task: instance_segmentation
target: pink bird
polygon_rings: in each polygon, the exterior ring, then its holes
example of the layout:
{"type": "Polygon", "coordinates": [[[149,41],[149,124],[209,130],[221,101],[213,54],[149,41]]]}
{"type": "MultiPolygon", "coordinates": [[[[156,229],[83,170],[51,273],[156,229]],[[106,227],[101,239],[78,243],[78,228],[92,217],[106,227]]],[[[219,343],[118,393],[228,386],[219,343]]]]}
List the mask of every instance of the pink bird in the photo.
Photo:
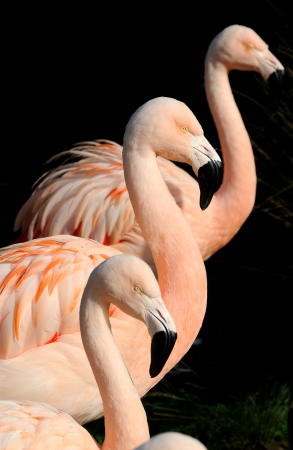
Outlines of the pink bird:
{"type": "MultiPolygon", "coordinates": [[[[103,415],[103,405],[81,342],[78,314],[80,299],[89,275],[95,266],[109,257],[120,253],[115,249],[83,238],[62,235],[39,239],[6,247],[0,253],[0,381],[0,398],[20,400],[26,399],[48,403],[67,412],[82,424],[103,415]]],[[[132,378],[141,397],[154,385],[178,362],[189,349],[197,335],[204,317],[206,305],[206,272],[197,244],[184,217],[171,196],[158,168],[156,155],[192,164],[197,174],[206,174],[203,186],[203,202],[211,197],[220,171],[220,159],[203,134],[202,128],[190,110],[184,103],[168,98],[161,97],[150,101],[140,107],[130,119],[125,131],[123,157],[126,183],[136,217],[152,253],[164,302],[175,321],[178,334],[177,342],[162,371],[152,379],[148,370],[150,363],[149,351],[150,339],[141,323],[113,307],[110,312],[113,332],[132,378]]]]}
{"type": "MultiPolygon", "coordinates": [[[[252,29],[238,25],[233,25],[226,28],[214,38],[209,47],[205,62],[205,84],[208,101],[218,131],[224,162],[224,176],[223,181],[208,209],[202,211],[198,205],[199,190],[197,182],[184,171],[171,162],[158,157],[158,165],[170,192],[185,216],[198,242],[202,256],[205,260],[230,241],[249,215],[254,205],[256,188],[256,176],[254,159],[251,143],[232,93],[228,76],[230,69],[258,71],[264,79],[280,78],[285,68],[269,50],[267,45],[252,29]]],[[[15,230],[21,229],[21,240],[57,234],[70,234],[91,238],[126,253],[132,253],[141,257],[151,264],[152,257],[137,221],[129,198],[124,178],[121,146],[112,141],[85,142],[68,151],[60,154],[81,158],[76,162],[68,162],[44,175],[31,196],[18,213],[15,224],[15,230]]],[[[202,202],[201,206],[206,207],[208,203],[202,202]]]]}
{"type": "MultiPolygon", "coordinates": [[[[111,257],[92,271],[83,294],[80,307],[80,330],[85,351],[101,394],[105,413],[105,439],[101,449],[129,450],[149,440],[149,431],[145,411],[116,344],[111,333],[111,325],[108,318],[110,305],[115,305],[126,314],[139,320],[146,325],[152,341],[149,351],[152,355],[150,370],[159,373],[166,360],[165,355],[170,353],[176,340],[176,330],[175,325],[163,302],[157,280],[148,265],[137,257],[129,255],[120,255],[111,257]]],[[[67,414],[48,405],[29,401],[2,401],[0,403],[0,448],[3,450],[37,448],[60,449],[96,449],[97,445],[89,433],[67,414]]]]}

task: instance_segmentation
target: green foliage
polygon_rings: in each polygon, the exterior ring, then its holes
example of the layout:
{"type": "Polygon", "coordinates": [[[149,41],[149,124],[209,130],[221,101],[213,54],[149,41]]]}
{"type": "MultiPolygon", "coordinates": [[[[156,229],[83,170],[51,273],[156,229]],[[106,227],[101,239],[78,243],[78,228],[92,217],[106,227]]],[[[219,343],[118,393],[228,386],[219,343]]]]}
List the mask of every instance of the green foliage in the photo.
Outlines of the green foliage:
{"type": "Polygon", "coordinates": [[[102,444],[104,440],[104,418],[100,418],[100,419],[94,421],[86,424],[84,426],[87,430],[94,438],[99,444],[102,444]]]}
{"type": "MultiPolygon", "coordinates": [[[[206,391],[194,383],[186,383],[181,386],[176,383],[170,382],[168,376],[142,400],[147,413],[151,436],[166,431],[176,431],[190,435],[199,439],[211,450],[250,450],[274,448],[287,448],[287,419],[290,402],[290,387],[284,384],[274,383],[266,386],[260,391],[235,399],[230,399],[225,402],[204,401],[206,391]],[[278,447],[268,447],[271,445],[278,445],[278,447]]],[[[85,427],[101,445],[104,439],[104,422],[103,418],[86,425],[85,427]]]]}
{"type": "Polygon", "coordinates": [[[246,396],[242,399],[232,400],[222,403],[205,402],[202,398],[202,393],[197,386],[191,383],[187,383],[180,387],[173,386],[164,380],[156,389],[149,393],[143,401],[148,417],[152,435],[164,431],[170,430],[183,432],[199,439],[211,450],[232,449],[236,450],[266,448],[266,445],[277,443],[285,446],[287,442],[287,420],[290,398],[290,388],[286,385],[274,384],[263,388],[261,392],[257,392],[246,396]]]}

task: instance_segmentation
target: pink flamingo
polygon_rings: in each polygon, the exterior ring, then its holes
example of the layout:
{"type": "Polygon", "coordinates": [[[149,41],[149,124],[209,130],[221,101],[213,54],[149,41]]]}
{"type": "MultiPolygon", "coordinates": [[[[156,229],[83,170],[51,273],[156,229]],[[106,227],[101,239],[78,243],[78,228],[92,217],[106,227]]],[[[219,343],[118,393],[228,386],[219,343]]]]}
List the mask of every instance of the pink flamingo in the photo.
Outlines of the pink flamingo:
{"type": "MultiPolygon", "coordinates": [[[[255,165],[251,143],[232,93],[228,76],[230,70],[251,70],[259,72],[266,81],[270,77],[279,78],[284,69],[282,65],[269,50],[267,45],[252,29],[238,25],[233,25],[226,28],[214,38],[209,47],[205,62],[205,84],[208,101],[218,131],[224,162],[224,179],[209,208],[203,211],[198,206],[199,189],[195,180],[184,171],[171,162],[158,157],[158,164],[162,175],[177,204],[182,210],[198,242],[202,256],[205,260],[232,239],[251,212],[255,201],[256,181],[255,165]]],[[[122,157],[122,147],[111,141],[86,142],[63,154],[81,158],[76,162],[70,162],[59,167],[45,175],[31,196],[18,213],[15,224],[15,230],[21,228],[22,232],[20,240],[63,233],[91,238],[124,252],[136,254],[152,264],[152,258],[135,217],[124,180],[122,157]]]]}
{"type": "MultiPolygon", "coordinates": [[[[108,317],[110,304],[116,305],[120,310],[145,323],[152,340],[152,360],[150,370],[159,373],[165,362],[165,353],[169,354],[174,345],[176,338],[175,325],[163,302],[157,280],[147,264],[134,256],[120,255],[111,257],[92,271],[82,296],[80,308],[80,330],[85,351],[101,394],[105,413],[105,439],[101,449],[130,450],[150,439],[146,415],[139,396],[133,384],[111,332],[111,325],[108,317]]],[[[28,401],[11,401],[0,401],[0,448],[4,450],[32,448],[69,449],[96,449],[97,445],[89,433],[67,414],[49,405],[28,401]]]]}
{"type": "MultiPolygon", "coordinates": [[[[90,272],[101,262],[109,257],[119,253],[116,249],[82,238],[71,236],[53,236],[5,247],[0,253],[0,358],[0,398],[21,400],[26,399],[48,403],[67,412],[82,424],[102,415],[103,408],[101,399],[81,342],[78,315],[80,299],[90,272]]],[[[123,153],[125,177],[131,200],[137,219],[152,252],[164,301],[170,313],[175,318],[178,337],[174,348],[161,373],[153,378],[148,373],[150,339],[141,323],[113,307],[110,312],[113,332],[132,378],[141,397],[155,384],[181,359],[191,346],[201,326],[206,306],[206,272],[197,244],[188,225],[169,192],[159,170],[156,156],[162,154],[166,157],[192,164],[197,173],[203,171],[210,179],[211,189],[204,179],[204,200],[209,199],[217,182],[219,158],[204,136],[200,125],[186,104],[168,98],[158,98],[148,102],[136,111],[126,127],[123,153]]]]}

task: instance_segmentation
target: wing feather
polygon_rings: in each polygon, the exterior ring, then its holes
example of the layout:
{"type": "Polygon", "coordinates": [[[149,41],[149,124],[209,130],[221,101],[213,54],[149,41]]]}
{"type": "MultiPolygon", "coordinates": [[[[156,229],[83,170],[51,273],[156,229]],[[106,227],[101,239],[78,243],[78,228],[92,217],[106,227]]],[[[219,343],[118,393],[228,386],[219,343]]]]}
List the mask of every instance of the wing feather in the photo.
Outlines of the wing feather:
{"type": "MultiPolygon", "coordinates": [[[[53,159],[63,156],[68,158],[66,162],[60,166],[43,175],[31,196],[22,207],[17,216],[15,223],[15,230],[21,229],[21,239],[59,234],[69,234],[94,239],[107,245],[113,245],[128,241],[130,237],[138,246],[144,243],[136,221],[125,183],[122,158],[122,147],[114,142],[103,140],[98,140],[80,143],[72,149],[57,155],[53,159]]],[[[191,216],[191,222],[195,209],[195,199],[199,194],[196,182],[191,176],[171,162],[158,157],[158,165],[171,194],[186,216],[191,216]]]]}
{"type": "Polygon", "coordinates": [[[47,239],[36,239],[30,242],[10,246],[0,250],[0,358],[10,358],[31,348],[51,342],[61,335],[79,331],[79,302],[90,272],[94,267],[107,258],[120,252],[110,247],[106,247],[92,240],[85,239],[72,236],[54,236],[47,239]]]}
{"type": "Polygon", "coordinates": [[[2,450],[25,449],[36,449],[73,450],[78,448],[92,450],[97,448],[97,444],[88,432],[82,427],[69,415],[55,408],[48,404],[34,402],[26,400],[18,401],[8,400],[0,400],[0,447],[2,450]]]}
{"type": "Polygon", "coordinates": [[[17,216],[15,223],[15,230],[21,229],[21,239],[50,235],[63,234],[78,234],[84,237],[95,239],[110,244],[117,242],[123,234],[130,231],[129,227],[134,221],[134,214],[128,197],[124,179],[122,159],[122,146],[110,141],[94,141],[82,143],[67,152],[63,152],[58,156],[66,156],[70,159],[58,168],[46,173],[38,183],[31,196],[22,207],[17,216]],[[128,211],[127,217],[131,214],[132,220],[123,223],[124,211],[125,207],[128,211]],[[118,221],[120,233],[114,232],[118,221]],[[72,162],[72,157],[79,160],[72,162]],[[123,196],[123,201],[118,198],[123,196]]]}

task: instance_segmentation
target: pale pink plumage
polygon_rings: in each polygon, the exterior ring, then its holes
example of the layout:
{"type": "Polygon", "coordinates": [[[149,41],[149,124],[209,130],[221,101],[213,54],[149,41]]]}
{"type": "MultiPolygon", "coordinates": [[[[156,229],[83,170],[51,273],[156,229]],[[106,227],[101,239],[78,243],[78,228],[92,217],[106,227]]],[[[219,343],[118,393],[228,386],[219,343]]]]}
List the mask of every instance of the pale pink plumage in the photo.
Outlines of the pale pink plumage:
{"type": "Polygon", "coordinates": [[[5,400],[7,401],[0,400],[0,448],[3,450],[20,450],[31,449],[54,450],[97,450],[97,444],[87,431],[83,428],[69,415],[64,412],[57,409],[48,404],[34,402],[26,400],[21,401],[5,400]]]}
{"type": "MultiPolygon", "coordinates": [[[[162,175],[172,195],[184,214],[198,242],[202,257],[206,259],[223,246],[235,235],[250,213],[255,202],[256,178],[254,162],[251,144],[229,84],[228,72],[233,69],[258,71],[265,79],[276,70],[282,70],[283,66],[269,50],[263,40],[250,28],[234,25],[223,30],[212,42],[207,53],[206,60],[205,81],[208,101],[218,130],[224,162],[224,178],[223,183],[207,210],[201,211],[198,201],[199,191],[196,181],[184,171],[168,161],[158,158],[158,163],[162,175]]],[[[65,154],[80,157],[78,162],[65,164],[44,176],[41,182],[19,212],[15,224],[15,229],[22,229],[21,239],[30,239],[34,237],[65,233],[93,238],[107,245],[112,245],[123,252],[136,254],[151,263],[151,256],[137,224],[124,182],[121,146],[109,141],[84,142],[65,154]]]]}
{"type": "MultiPolygon", "coordinates": [[[[25,401],[0,400],[0,448],[3,450],[22,450],[30,448],[38,448],[44,450],[92,450],[100,448],[88,432],[75,421],[70,415],[47,404],[29,401],[25,401]]],[[[139,450],[204,450],[207,448],[196,439],[180,433],[170,432],[166,432],[155,436],[135,449],[139,450]]],[[[134,423],[132,429],[134,437],[136,435],[138,423],[134,423]]],[[[133,405],[137,399],[129,398],[133,405]]],[[[147,434],[141,441],[148,439],[147,434]]]]}
{"type": "MultiPolygon", "coordinates": [[[[52,236],[48,238],[3,248],[0,269],[0,276],[2,288],[0,304],[0,327],[2,331],[3,355],[10,358],[0,360],[0,399],[27,399],[49,403],[65,411],[82,423],[92,420],[101,415],[103,411],[102,402],[82,345],[78,324],[78,308],[81,295],[90,272],[101,260],[119,251],[86,239],[70,236],[52,236]],[[14,269],[16,261],[18,269],[14,269]]],[[[204,265],[195,240],[180,210],[176,205],[160,174],[156,156],[163,152],[164,157],[195,164],[194,159],[195,147],[202,155],[202,145],[206,149],[210,145],[204,137],[201,127],[192,113],[183,103],[167,98],[159,98],[148,102],[133,115],[126,128],[123,151],[125,176],[131,200],[136,217],[151,250],[165,304],[176,322],[178,337],[175,347],[161,373],[156,378],[150,378],[148,371],[150,360],[149,351],[150,339],[145,329],[139,321],[129,317],[116,308],[110,318],[114,335],[138,392],[142,396],[178,362],[191,346],[201,326],[206,306],[206,275],[204,265]],[[189,131],[183,130],[181,126],[188,127],[189,131]],[[133,341],[137,346],[133,350],[133,341]]]]}
{"type": "MultiPolygon", "coordinates": [[[[103,140],[98,140],[91,142],[85,142],[64,153],[69,156],[82,158],[75,162],[68,162],[45,175],[31,196],[23,206],[18,215],[15,224],[15,229],[22,228],[23,232],[19,240],[33,239],[42,236],[49,236],[57,234],[69,234],[89,238],[118,249],[122,252],[134,254],[151,263],[151,255],[135,219],[134,212],[129,197],[124,177],[122,155],[122,146],[111,141],[103,140]]],[[[170,192],[178,205],[184,213],[196,208],[199,195],[197,182],[183,170],[164,158],[158,157],[157,159],[160,170],[170,192]]]]}
{"type": "Polygon", "coordinates": [[[71,236],[61,235],[45,239],[41,238],[28,242],[13,245],[0,250],[1,275],[0,290],[0,309],[1,313],[0,340],[0,359],[11,359],[26,351],[58,340],[60,336],[74,333],[79,331],[79,320],[78,315],[80,299],[87,280],[92,269],[109,257],[119,253],[110,247],[102,245],[94,241],[71,236]]]}
{"type": "MultiPolygon", "coordinates": [[[[105,439],[102,449],[129,450],[149,439],[149,433],[146,415],[138,394],[134,386],[111,334],[110,324],[107,319],[109,307],[109,293],[111,293],[111,302],[118,303],[119,307],[146,323],[152,337],[158,327],[175,332],[174,323],[162,301],[159,287],[154,275],[144,262],[133,256],[122,255],[110,259],[93,271],[86,285],[81,302],[80,313],[80,327],[84,347],[102,396],[105,413],[105,439]],[[134,289],[138,284],[144,293],[137,293],[134,289]],[[159,322],[164,320],[164,326],[159,322]]],[[[5,450],[37,449],[65,450],[82,449],[87,450],[97,448],[97,444],[85,429],[84,429],[67,414],[47,404],[28,401],[0,400],[0,449],[5,450]]],[[[163,351],[155,355],[164,362],[163,351]]],[[[62,396],[63,392],[57,393],[62,396]]]]}

